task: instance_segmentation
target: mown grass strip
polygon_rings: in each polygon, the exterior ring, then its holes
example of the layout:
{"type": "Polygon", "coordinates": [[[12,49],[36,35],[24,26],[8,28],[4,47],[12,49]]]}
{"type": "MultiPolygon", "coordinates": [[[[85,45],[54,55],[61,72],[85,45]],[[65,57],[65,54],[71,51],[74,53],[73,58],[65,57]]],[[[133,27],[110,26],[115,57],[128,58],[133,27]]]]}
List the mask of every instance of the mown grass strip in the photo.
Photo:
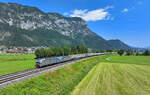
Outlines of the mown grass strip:
{"type": "Polygon", "coordinates": [[[71,94],[72,95],[149,95],[150,93],[150,66],[148,65],[130,64],[118,63],[114,63],[102,62],[104,63],[97,64],[88,74],[79,84],[74,90],[71,94]]]}
{"type": "Polygon", "coordinates": [[[90,70],[93,66],[101,61],[100,58],[101,57],[95,57],[79,62],[75,63],[70,65],[46,74],[38,76],[24,82],[21,82],[7,87],[0,90],[0,95],[68,95],[74,88],[84,77],[90,70]]]}

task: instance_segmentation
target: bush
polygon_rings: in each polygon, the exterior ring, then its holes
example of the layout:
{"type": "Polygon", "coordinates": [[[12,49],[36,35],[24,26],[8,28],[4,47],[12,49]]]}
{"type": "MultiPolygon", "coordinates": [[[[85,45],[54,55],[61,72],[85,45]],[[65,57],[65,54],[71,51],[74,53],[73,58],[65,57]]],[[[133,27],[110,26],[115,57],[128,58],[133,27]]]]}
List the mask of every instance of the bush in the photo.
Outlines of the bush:
{"type": "Polygon", "coordinates": [[[124,53],[124,50],[120,50],[117,52],[121,57],[124,53]]]}
{"type": "Polygon", "coordinates": [[[127,50],[126,53],[127,56],[133,55],[134,53],[135,52],[131,50],[127,50]]]}

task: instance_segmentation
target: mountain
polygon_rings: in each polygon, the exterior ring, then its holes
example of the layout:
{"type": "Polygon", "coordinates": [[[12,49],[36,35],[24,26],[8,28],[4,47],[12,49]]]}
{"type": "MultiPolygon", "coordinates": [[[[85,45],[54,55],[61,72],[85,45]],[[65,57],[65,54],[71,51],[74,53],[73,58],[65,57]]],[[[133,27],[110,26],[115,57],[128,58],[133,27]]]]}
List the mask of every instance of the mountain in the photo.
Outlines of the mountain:
{"type": "Polygon", "coordinates": [[[128,45],[117,39],[115,40],[109,40],[107,41],[108,43],[112,48],[113,49],[131,49],[128,45]]]}
{"type": "Polygon", "coordinates": [[[14,3],[0,3],[0,45],[8,46],[28,46],[26,47],[35,46],[63,46],[68,45],[66,46],[83,45],[89,47],[87,48],[96,49],[127,49],[131,48],[127,45],[118,40],[112,40],[108,41],[99,36],[90,30],[87,24],[83,19],[76,17],[65,17],[60,14],[56,13],[47,13],[43,12],[37,8],[35,7],[26,6],[14,3]]]}

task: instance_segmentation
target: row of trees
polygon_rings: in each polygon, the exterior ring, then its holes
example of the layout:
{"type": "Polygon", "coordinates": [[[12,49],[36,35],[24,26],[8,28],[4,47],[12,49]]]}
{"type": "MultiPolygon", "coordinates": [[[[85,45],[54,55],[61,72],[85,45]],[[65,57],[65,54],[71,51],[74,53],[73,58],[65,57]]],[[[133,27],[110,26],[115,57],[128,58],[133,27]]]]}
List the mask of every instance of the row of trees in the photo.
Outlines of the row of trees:
{"type": "Polygon", "coordinates": [[[118,50],[117,52],[120,56],[125,55],[129,56],[133,55],[140,56],[150,56],[150,51],[148,50],[142,51],[128,50],[118,50]]]}
{"type": "Polygon", "coordinates": [[[58,56],[65,56],[73,54],[77,54],[88,53],[88,48],[87,48],[84,46],[74,46],[70,48],[70,47],[65,46],[63,47],[57,47],[43,48],[37,49],[35,52],[36,57],[39,58],[47,57],[58,56]]]}
{"type": "Polygon", "coordinates": [[[150,56],[150,51],[149,50],[145,50],[147,51],[143,52],[143,55],[148,56],[150,56]]]}

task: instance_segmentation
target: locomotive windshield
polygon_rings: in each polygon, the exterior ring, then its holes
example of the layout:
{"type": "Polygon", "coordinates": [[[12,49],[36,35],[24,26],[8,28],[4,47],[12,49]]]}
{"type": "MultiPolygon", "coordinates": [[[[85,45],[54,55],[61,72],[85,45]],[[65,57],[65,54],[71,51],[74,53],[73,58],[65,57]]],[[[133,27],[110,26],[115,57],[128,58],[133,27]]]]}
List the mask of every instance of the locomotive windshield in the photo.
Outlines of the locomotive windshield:
{"type": "Polygon", "coordinates": [[[40,63],[46,59],[44,58],[38,58],[37,60],[36,58],[36,63],[40,63]]]}

